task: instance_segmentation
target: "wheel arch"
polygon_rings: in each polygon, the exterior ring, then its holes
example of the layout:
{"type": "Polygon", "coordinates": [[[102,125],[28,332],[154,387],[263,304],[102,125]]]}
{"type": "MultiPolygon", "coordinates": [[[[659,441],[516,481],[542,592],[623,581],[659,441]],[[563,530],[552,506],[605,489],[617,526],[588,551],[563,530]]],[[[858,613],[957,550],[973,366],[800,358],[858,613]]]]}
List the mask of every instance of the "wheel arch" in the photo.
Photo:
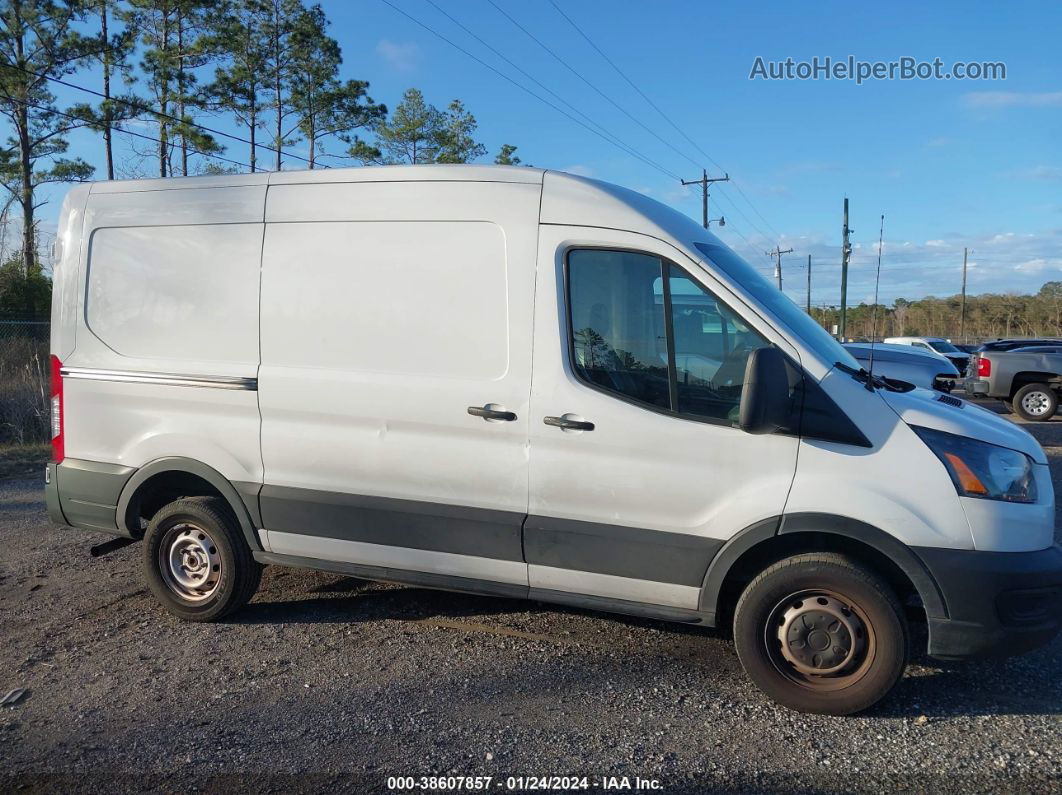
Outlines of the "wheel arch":
{"type": "Polygon", "coordinates": [[[1021,371],[1014,374],[1011,382],[1010,399],[1013,399],[1017,392],[1022,388],[1031,384],[1042,383],[1052,388],[1057,392],[1059,388],[1059,375],[1054,373],[1035,371],[1021,371]]]}
{"type": "Polygon", "coordinates": [[[116,513],[117,522],[134,538],[142,537],[141,521],[146,507],[149,513],[159,500],[189,496],[218,496],[226,501],[239,523],[244,537],[252,551],[263,550],[255,529],[261,524],[258,503],[259,483],[233,483],[212,467],[193,459],[181,457],[164,457],[150,462],[137,470],[126,483],[120,495],[116,513]]]}
{"type": "Polygon", "coordinates": [[[946,618],[948,614],[945,601],[935,581],[915,552],[883,530],[861,521],[837,515],[816,513],[796,513],[767,519],[745,528],[725,544],[709,565],[702,588],[699,609],[715,616],[717,626],[726,626],[742,587],[765,567],[783,557],[810,551],[835,551],[850,555],[868,564],[885,577],[902,598],[908,594],[918,595],[928,618],[946,618]]]}

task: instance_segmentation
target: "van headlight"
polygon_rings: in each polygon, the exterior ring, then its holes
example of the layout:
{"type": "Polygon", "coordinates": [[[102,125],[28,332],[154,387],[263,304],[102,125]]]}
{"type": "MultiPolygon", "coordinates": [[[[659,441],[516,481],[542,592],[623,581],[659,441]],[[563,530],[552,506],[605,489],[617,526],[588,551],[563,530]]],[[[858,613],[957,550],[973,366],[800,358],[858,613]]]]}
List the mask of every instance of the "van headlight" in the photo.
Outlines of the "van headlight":
{"type": "Polygon", "coordinates": [[[914,430],[942,462],[949,473],[959,494],[965,496],[1024,503],[1035,503],[1037,495],[1032,459],[1024,453],[976,440],[928,428],[912,426],[914,430]]]}

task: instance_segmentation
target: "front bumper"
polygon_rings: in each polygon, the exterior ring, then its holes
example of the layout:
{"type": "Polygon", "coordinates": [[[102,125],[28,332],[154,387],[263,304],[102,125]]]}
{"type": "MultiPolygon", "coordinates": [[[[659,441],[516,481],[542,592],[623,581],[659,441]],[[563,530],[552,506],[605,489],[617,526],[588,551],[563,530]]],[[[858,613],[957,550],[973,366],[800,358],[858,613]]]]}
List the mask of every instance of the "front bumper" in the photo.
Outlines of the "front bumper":
{"type": "Polygon", "coordinates": [[[994,552],[924,548],[915,549],[938,584],[949,616],[929,618],[929,655],[946,660],[986,657],[1003,657],[1021,654],[1050,643],[1062,628],[1062,547],[1057,545],[1035,552],[994,552]]]}

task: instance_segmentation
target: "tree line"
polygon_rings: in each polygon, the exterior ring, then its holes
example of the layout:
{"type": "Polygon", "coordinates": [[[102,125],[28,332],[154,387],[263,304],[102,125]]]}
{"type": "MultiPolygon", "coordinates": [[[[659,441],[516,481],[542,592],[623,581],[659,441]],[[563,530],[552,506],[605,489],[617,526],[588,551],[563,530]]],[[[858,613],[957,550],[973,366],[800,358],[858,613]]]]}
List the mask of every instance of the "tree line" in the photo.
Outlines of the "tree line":
{"type": "MultiPolygon", "coordinates": [[[[328,33],[329,22],[321,6],[298,0],[1,0],[0,5],[0,111],[13,132],[0,150],[0,182],[4,189],[0,213],[0,290],[22,278],[19,295],[0,296],[0,305],[26,300],[20,309],[33,309],[44,274],[38,252],[38,214],[42,186],[118,176],[186,176],[191,174],[321,167],[330,163],[464,163],[483,157],[488,149],[476,139],[477,120],[458,98],[441,109],[429,103],[418,89],[410,88],[393,112],[370,96],[370,82],[343,76],[341,46],[328,33]],[[99,134],[102,174],[84,158],[68,156],[70,132],[86,128],[99,134]],[[116,160],[116,135],[126,134],[133,157],[124,169],[116,160]],[[84,100],[61,107],[56,92],[64,85],[84,100]],[[18,253],[7,250],[7,230],[10,222],[20,231],[18,253]],[[223,132],[219,119],[227,119],[239,134],[223,132]]],[[[506,143],[498,152],[495,163],[517,165],[516,147],[506,143]]]]}
{"type": "MultiPolygon", "coordinates": [[[[341,47],[328,33],[329,21],[319,5],[300,0],[0,0],[0,112],[12,131],[0,151],[0,310],[46,311],[51,289],[39,253],[38,218],[43,186],[97,178],[136,177],[323,167],[331,164],[462,163],[484,158],[488,149],[476,138],[477,120],[458,98],[436,108],[416,87],[407,90],[393,111],[371,97],[369,81],[344,76],[341,47]],[[98,134],[101,170],[82,158],[68,156],[69,135],[80,128],[98,134]],[[116,162],[116,134],[126,139],[125,162],[116,162]],[[71,105],[59,105],[57,90],[80,98],[71,105]],[[19,250],[9,250],[8,229],[14,226],[19,250]]],[[[970,338],[1039,334],[1062,335],[1062,298],[1059,282],[1049,282],[1035,296],[987,295],[968,297],[964,334],[970,338]]],[[[898,299],[892,307],[861,305],[847,309],[847,333],[861,337],[910,334],[958,337],[960,297],[911,300],[898,299]]],[[[493,159],[498,164],[521,165],[515,146],[504,143],[493,159]]],[[[837,307],[813,309],[816,319],[829,329],[839,320],[837,307]]]]}
{"type": "MultiPolygon", "coordinates": [[[[899,297],[891,306],[863,304],[846,309],[846,335],[858,339],[880,339],[889,336],[929,336],[949,338],[954,342],[980,341],[998,338],[1047,336],[1062,337],[1062,281],[1050,281],[1045,283],[1035,295],[997,294],[973,295],[966,298],[965,323],[961,322],[962,300],[960,294],[942,298],[932,296],[913,301],[899,297]]],[[[812,308],[812,316],[829,331],[839,323],[839,310],[836,306],[812,308]]]]}

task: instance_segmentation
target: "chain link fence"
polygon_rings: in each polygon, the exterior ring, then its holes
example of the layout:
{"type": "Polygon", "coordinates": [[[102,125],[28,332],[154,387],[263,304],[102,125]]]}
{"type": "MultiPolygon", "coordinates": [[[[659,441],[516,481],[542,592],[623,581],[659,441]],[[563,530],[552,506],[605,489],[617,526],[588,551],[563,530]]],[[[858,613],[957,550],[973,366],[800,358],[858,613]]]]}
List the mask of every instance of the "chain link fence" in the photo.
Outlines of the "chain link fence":
{"type": "Polygon", "coordinates": [[[13,315],[0,315],[0,446],[37,444],[48,442],[50,435],[49,366],[48,360],[50,324],[47,316],[13,315]]]}

